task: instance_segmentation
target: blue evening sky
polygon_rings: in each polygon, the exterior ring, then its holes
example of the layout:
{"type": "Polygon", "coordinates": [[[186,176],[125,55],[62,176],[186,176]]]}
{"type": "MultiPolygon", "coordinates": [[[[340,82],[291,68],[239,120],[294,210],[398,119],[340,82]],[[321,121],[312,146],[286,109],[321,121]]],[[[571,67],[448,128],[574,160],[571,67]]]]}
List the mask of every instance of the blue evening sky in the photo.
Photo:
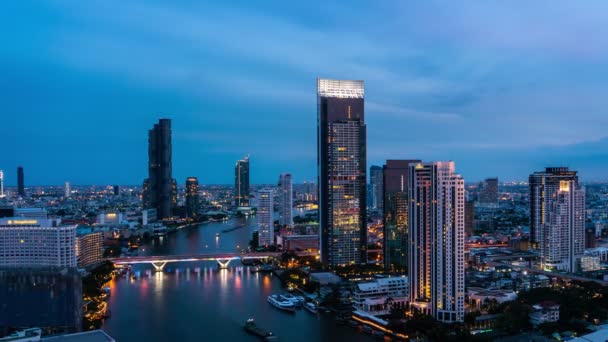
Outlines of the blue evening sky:
{"type": "Polygon", "coordinates": [[[173,118],[174,174],[180,184],[189,176],[197,176],[202,184],[233,182],[234,161],[246,154],[252,155],[252,183],[275,183],[280,172],[292,172],[297,182],[316,179],[316,76],[365,80],[369,166],[391,159],[455,160],[458,171],[470,182],[494,175],[504,180],[525,180],[529,173],[549,165],[564,165],[580,171],[583,180],[608,180],[608,30],[606,24],[608,5],[605,1],[243,1],[159,1],[155,0],[51,1],[18,0],[0,3],[0,168],[5,170],[6,184],[15,184],[17,165],[24,165],[27,184],[140,184],[147,173],[147,130],[161,117],[173,118]]]}

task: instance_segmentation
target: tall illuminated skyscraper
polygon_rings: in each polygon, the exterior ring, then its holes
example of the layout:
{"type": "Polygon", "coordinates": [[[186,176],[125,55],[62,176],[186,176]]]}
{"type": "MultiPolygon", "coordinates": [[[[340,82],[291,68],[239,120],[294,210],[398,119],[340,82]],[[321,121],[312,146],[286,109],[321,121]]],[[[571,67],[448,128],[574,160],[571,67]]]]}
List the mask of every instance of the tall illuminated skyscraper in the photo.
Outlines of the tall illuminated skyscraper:
{"type": "Polygon", "coordinates": [[[245,156],[244,158],[236,162],[235,171],[235,205],[238,207],[250,207],[250,182],[249,173],[250,167],[249,156],[245,156]]]}
{"type": "Polygon", "coordinates": [[[71,187],[70,182],[65,182],[64,187],[64,196],[65,198],[69,198],[71,194],[71,187]]]}
{"type": "Polygon", "coordinates": [[[385,269],[393,271],[405,270],[407,266],[407,258],[408,212],[408,190],[409,164],[414,163],[419,163],[421,160],[387,160],[383,168],[383,190],[384,246],[384,255],[385,269]]]}
{"type": "Polygon", "coordinates": [[[198,217],[199,199],[198,193],[199,189],[199,185],[197,177],[188,177],[186,180],[186,214],[188,218],[196,219],[198,217]]]}
{"type": "Polygon", "coordinates": [[[274,201],[273,203],[274,192],[269,189],[263,189],[258,192],[258,208],[257,212],[258,222],[258,242],[259,246],[266,246],[274,244],[274,201]]]}
{"type": "Polygon", "coordinates": [[[148,151],[149,161],[148,165],[149,177],[144,182],[144,194],[143,196],[145,208],[156,208],[157,212],[158,218],[171,218],[173,203],[175,200],[175,181],[172,177],[172,154],[171,131],[171,119],[160,119],[149,132],[148,137],[148,151]]]}
{"type": "Polygon", "coordinates": [[[530,239],[536,245],[540,244],[541,238],[541,227],[546,222],[548,210],[547,209],[548,200],[558,192],[561,181],[568,181],[573,180],[578,187],[578,176],[576,171],[569,170],[568,167],[546,167],[545,171],[535,172],[529,176],[530,200],[530,239]]]}
{"type": "Polygon", "coordinates": [[[364,120],[364,82],[360,81],[317,79],[318,128],[318,171],[321,261],[326,265],[333,266],[366,263],[366,255],[366,126],[364,120]]]}
{"type": "Polygon", "coordinates": [[[464,318],[464,210],[465,201],[463,177],[455,173],[455,164],[451,161],[409,164],[409,208],[408,212],[409,228],[408,278],[410,282],[410,304],[413,309],[432,316],[441,322],[462,322],[464,318]]]}
{"type": "Polygon", "coordinates": [[[0,170],[0,198],[5,197],[4,190],[4,175],[2,170],[0,170]]]}
{"type": "Polygon", "coordinates": [[[370,209],[375,210],[382,210],[384,201],[383,194],[383,168],[374,164],[370,168],[370,175],[371,197],[370,209]]]}
{"type": "Polygon", "coordinates": [[[279,225],[284,226],[293,226],[293,192],[292,177],[290,173],[280,174],[278,185],[279,197],[279,225]]]}
{"type": "Polygon", "coordinates": [[[22,166],[19,166],[17,169],[17,179],[18,195],[22,197],[25,197],[24,178],[24,170],[22,166]]]}
{"type": "Polygon", "coordinates": [[[577,172],[568,170],[568,168],[546,168],[545,172],[536,172],[530,176],[531,210],[531,220],[534,224],[535,239],[538,244],[542,268],[562,270],[569,272],[577,271],[577,259],[583,254],[585,246],[585,191],[579,187],[577,172]]]}

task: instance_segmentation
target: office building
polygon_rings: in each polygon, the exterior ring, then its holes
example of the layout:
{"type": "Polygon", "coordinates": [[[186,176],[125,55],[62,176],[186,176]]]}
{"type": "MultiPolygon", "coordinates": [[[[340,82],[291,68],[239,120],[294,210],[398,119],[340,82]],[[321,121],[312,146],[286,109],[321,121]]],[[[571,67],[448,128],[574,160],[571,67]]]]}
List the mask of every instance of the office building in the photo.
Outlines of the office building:
{"type": "Polygon", "coordinates": [[[539,247],[541,263],[541,267],[547,269],[555,269],[574,273],[577,269],[577,259],[583,255],[585,244],[585,191],[579,188],[576,180],[562,180],[556,193],[545,199],[546,219],[539,229],[539,247]]]}
{"type": "Polygon", "coordinates": [[[199,199],[199,194],[198,196],[199,186],[198,179],[195,177],[188,177],[186,180],[186,214],[188,218],[194,219],[198,219],[199,199]]]}
{"type": "Polygon", "coordinates": [[[258,222],[258,246],[268,246],[274,244],[274,201],[273,203],[274,192],[269,189],[263,189],[258,192],[258,208],[257,212],[258,222]]]}
{"type": "Polygon", "coordinates": [[[142,212],[142,225],[145,226],[158,220],[157,213],[156,209],[152,208],[148,209],[143,209],[142,212]]]}
{"type": "Polygon", "coordinates": [[[119,212],[111,212],[107,213],[103,212],[99,214],[98,213],[96,220],[96,224],[101,225],[117,226],[121,224],[123,221],[123,214],[119,212]]]}
{"type": "Polygon", "coordinates": [[[65,182],[64,187],[64,196],[65,198],[69,198],[71,195],[71,187],[69,182],[65,182]]]}
{"type": "Polygon", "coordinates": [[[2,170],[0,170],[0,198],[1,198],[5,197],[4,188],[4,174],[2,170]]]}
{"type": "Polygon", "coordinates": [[[498,191],[498,182],[499,184],[498,178],[486,178],[481,184],[481,188],[478,195],[478,203],[483,206],[494,206],[498,205],[499,192],[498,191]]]}
{"type": "Polygon", "coordinates": [[[60,219],[37,219],[16,217],[0,219],[0,268],[46,268],[50,267],[63,268],[69,268],[76,267],[76,225],[62,226],[60,219]]]}
{"type": "Polygon", "coordinates": [[[15,208],[14,211],[14,216],[17,217],[25,218],[40,219],[44,219],[48,218],[48,213],[46,209],[42,208],[15,208]]]}
{"type": "Polygon", "coordinates": [[[320,242],[321,262],[327,266],[334,266],[366,263],[367,222],[366,217],[366,128],[364,118],[364,81],[356,81],[317,79],[318,131],[318,165],[320,242]]]}
{"type": "Polygon", "coordinates": [[[386,269],[390,271],[402,271],[406,269],[407,265],[407,255],[408,215],[408,187],[409,163],[419,163],[421,160],[387,160],[383,168],[382,182],[383,186],[383,195],[384,251],[384,261],[386,269]]]}
{"type": "Polygon", "coordinates": [[[466,200],[465,203],[465,234],[468,238],[469,237],[474,235],[475,219],[475,201],[470,200],[466,200]]]}
{"type": "Polygon", "coordinates": [[[22,197],[25,197],[24,175],[24,170],[22,166],[19,166],[17,169],[17,179],[18,195],[22,197]]]}
{"type": "Polygon", "coordinates": [[[576,171],[571,171],[566,167],[547,167],[545,171],[535,172],[529,176],[530,200],[530,238],[536,248],[540,240],[540,235],[541,227],[546,221],[548,211],[547,209],[548,199],[552,198],[559,191],[560,181],[568,181],[573,180],[578,187],[578,176],[576,171]]]}
{"type": "Polygon", "coordinates": [[[77,264],[79,268],[85,268],[99,263],[103,261],[103,232],[92,232],[90,229],[85,231],[77,231],[76,248],[76,252],[77,264]]]}
{"type": "Polygon", "coordinates": [[[278,185],[279,205],[279,225],[284,226],[293,226],[293,192],[292,177],[290,173],[280,174],[278,185]]]}
{"type": "Polygon", "coordinates": [[[236,162],[235,171],[235,207],[249,207],[250,194],[249,171],[250,167],[249,156],[247,156],[242,159],[236,162]]]}
{"type": "Polygon", "coordinates": [[[383,193],[383,168],[376,165],[370,167],[370,188],[371,199],[370,203],[369,208],[373,210],[383,210],[383,200],[384,202],[383,193]]]}
{"type": "Polygon", "coordinates": [[[160,119],[148,133],[148,158],[149,156],[148,170],[149,176],[144,182],[144,192],[143,199],[145,208],[156,208],[159,218],[163,219],[172,217],[172,208],[175,204],[176,200],[176,185],[175,181],[172,177],[172,162],[171,119],[160,119]]]}
{"type": "Polygon", "coordinates": [[[464,316],[464,179],[456,173],[453,161],[411,164],[409,178],[409,238],[408,269],[410,306],[415,310],[432,316],[441,322],[463,322],[464,316]]]}
{"type": "Polygon", "coordinates": [[[114,185],[113,188],[113,193],[116,197],[117,196],[120,194],[120,187],[118,185],[114,185]]]}

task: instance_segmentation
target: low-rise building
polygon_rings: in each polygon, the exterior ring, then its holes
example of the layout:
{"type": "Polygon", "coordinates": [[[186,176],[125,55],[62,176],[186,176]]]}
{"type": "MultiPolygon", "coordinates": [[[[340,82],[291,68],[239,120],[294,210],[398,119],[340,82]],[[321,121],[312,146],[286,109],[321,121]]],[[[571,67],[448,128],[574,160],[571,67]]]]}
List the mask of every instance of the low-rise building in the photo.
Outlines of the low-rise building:
{"type": "Polygon", "coordinates": [[[559,319],[559,310],[560,306],[554,302],[548,301],[544,301],[532,306],[532,309],[529,315],[529,320],[531,324],[535,327],[541,324],[548,323],[556,323],[559,319]]]}
{"type": "Polygon", "coordinates": [[[580,271],[585,272],[596,271],[601,269],[600,258],[599,256],[584,256],[579,259],[580,267],[580,271]]]}
{"type": "Polygon", "coordinates": [[[355,285],[353,293],[353,305],[356,310],[362,311],[373,314],[386,314],[390,313],[391,308],[398,307],[404,307],[407,301],[409,287],[408,278],[404,276],[402,277],[394,277],[378,278],[373,281],[359,283],[355,285]]]}
{"type": "Polygon", "coordinates": [[[284,251],[290,251],[307,250],[311,249],[318,250],[319,246],[319,235],[287,235],[285,236],[277,236],[277,244],[281,245],[284,251]]]}
{"type": "Polygon", "coordinates": [[[467,294],[470,305],[474,305],[478,309],[487,301],[491,301],[495,300],[498,304],[499,303],[517,300],[517,295],[514,291],[495,289],[488,289],[473,287],[469,287],[467,290],[467,294]]]}

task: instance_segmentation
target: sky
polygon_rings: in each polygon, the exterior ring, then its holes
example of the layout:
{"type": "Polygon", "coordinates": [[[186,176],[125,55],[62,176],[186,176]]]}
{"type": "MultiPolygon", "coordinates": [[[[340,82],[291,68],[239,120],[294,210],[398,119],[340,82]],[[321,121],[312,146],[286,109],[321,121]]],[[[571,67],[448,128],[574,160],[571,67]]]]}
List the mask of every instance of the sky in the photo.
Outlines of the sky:
{"type": "Polygon", "coordinates": [[[368,165],[381,165],[387,159],[455,160],[457,170],[470,182],[497,175],[502,181],[526,180],[528,175],[547,166],[567,166],[578,171],[583,181],[608,180],[608,28],[605,24],[608,3],[604,1],[346,1],[165,1],[149,0],[57,1],[19,0],[0,3],[0,146],[0,165],[7,185],[15,185],[17,165],[25,167],[26,185],[77,184],[140,184],[147,175],[147,131],[160,117],[173,119],[173,174],[180,184],[189,176],[196,176],[202,184],[232,184],[235,160],[250,154],[252,183],[276,183],[281,172],[291,172],[296,182],[316,179],[316,77],[365,80],[365,106],[368,135],[368,165]]]}

